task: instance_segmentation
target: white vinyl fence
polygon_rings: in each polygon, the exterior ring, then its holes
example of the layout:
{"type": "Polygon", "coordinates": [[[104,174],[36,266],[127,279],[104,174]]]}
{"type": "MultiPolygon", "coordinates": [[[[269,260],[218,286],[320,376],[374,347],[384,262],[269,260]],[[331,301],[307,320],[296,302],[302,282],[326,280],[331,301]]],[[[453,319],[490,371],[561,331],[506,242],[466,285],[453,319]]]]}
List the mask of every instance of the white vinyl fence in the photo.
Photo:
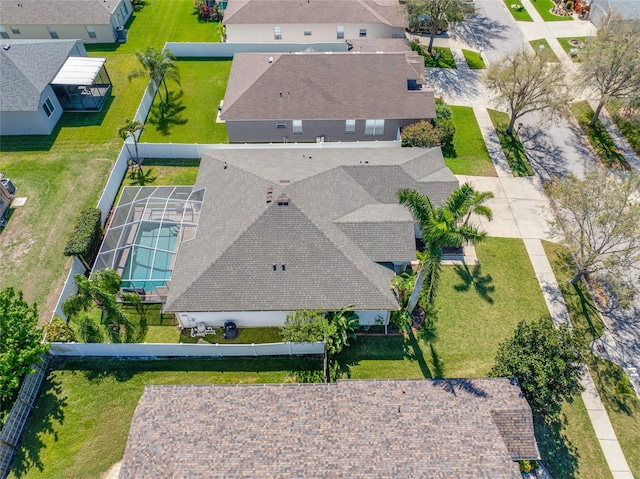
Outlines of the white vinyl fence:
{"type": "Polygon", "coordinates": [[[52,315],[52,319],[56,315],[66,320],[66,316],[62,310],[62,304],[68,297],[77,294],[77,289],[73,279],[76,274],[83,274],[87,271],[84,265],[78,258],[74,256],[72,265],[68,275],[65,281],[64,286],[52,315]]]}
{"type": "Polygon", "coordinates": [[[318,52],[348,52],[348,45],[344,42],[295,43],[200,43],[178,42],[167,42],[164,48],[169,50],[177,57],[209,57],[226,58],[233,57],[235,53],[279,53],[300,52],[311,49],[318,52]]]}
{"type": "Polygon", "coordinates": [[[131,343],[51,343],[49,354],[57,356],[92,357],[150,357],[154,358],[163,357],[232,357],[298,355],[324,355],[324,342],[310,343],[280,343],[252,344],[181,344],[131,343]]]}

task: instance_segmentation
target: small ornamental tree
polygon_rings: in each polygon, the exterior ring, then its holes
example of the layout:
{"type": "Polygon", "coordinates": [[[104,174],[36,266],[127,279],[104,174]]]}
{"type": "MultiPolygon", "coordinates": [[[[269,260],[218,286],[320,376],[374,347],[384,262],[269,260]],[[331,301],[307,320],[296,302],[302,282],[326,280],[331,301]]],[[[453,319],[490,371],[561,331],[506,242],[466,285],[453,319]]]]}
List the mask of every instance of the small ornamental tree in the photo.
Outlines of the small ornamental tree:
{"type": "Polygon", "coordinates": [[[549,318],[543,318],[531,323],[520,321],[513,336],[499,346],[495,364],[489,375],[493,377],[516,377],[526,398],[534,412],[545,417],[553,417],[558,414],[564,401],[572,402],[575,396],[584,390],[580,382],[583,361],[581,345],[575,334],[564,325],[556,329],[549,318]]]}
{"type": "Polygon", "coordinates": [[[73,342],[77,341],[76,336],[72,328],[62,318],[55,316],[50,323],[47,324],[44,329],[46,334],[46,341],[51,342],[73,342]]]}
{"type": "Polygon", "coordinates": [[[288,313],[284,325],[281,329],[282,339],[286,342],[311,342],[324,341],[327,330],[327,322],[320,310],[298,310],[293,312],[288,313]]]}
{"type": "Polygon", "coordinates": [[[82,213],[73,233],[66,246],[64,252],[65,256],[77,256],[83,263],[87,269],[90,269],[90,264],[96,253],[102,237],[102,229],[101,210],[97,208],[90,208],[82,213]]]}
{"type": "Polygon", "coordinates": [[[42,331],[37,326],[38,317],[36,305],[29,306],[27,302],[23,300],[22,292],[17,293],[11,286],[0,291],[0,403],[12,397],[19,386],[23,376],[32,372],[31,367],[42,361],[42,355],[48,350],[49,346],[41,343],[42,331]]]}

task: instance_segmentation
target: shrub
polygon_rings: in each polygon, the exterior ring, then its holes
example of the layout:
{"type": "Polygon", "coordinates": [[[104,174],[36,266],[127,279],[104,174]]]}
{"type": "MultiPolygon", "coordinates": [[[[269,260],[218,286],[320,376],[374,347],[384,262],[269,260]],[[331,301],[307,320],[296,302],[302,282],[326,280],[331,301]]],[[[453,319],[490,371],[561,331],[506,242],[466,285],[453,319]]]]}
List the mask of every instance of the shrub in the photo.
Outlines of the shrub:
{"type": "Polygon", "coordinates": [[[75,334],[66,321],[56,315],[51,322],[45,326],[46,338],[47,342],[74,342],[77,340],[75,334]]]}
{"type": "Polygon", "coordinates": [[[403,147],[432,147],[439,146],[441,143],[440,133],[430,121],[423,120],[419,122],[408,125],[402,129],[401,134],[403,147]]]}
{"type": "Polygon", "coordinates": [[[396,327],[402,333],[408,333],[411,329],[412,322],[413,320],[411,314],[406,311],[407,310],[401,309],[403,310],[390,311],[390,323],[396,327]]]}
{"type": "Polygon", "coordinates": [[[439,97],[435,99],[436,119],[443,119],[452,120],[452,111],[450,107],[446,104],[442,98],[439,97]]]}
{"type": "Polygon", "coordinates": [[[572,1],[567,1],[565,4],[565,8],[568,10],[572,10],[574,6],[574,2],[572,1]]]}
{"type": "Polygon", "coordinates": [[[539,467],[537,461],[533,460],[520,460],[522,461],[518,461],[521,474],[522,473],[528,473],[537,470],[539,467]]]}
{"type": "Polygon", "coordinates": [[[287,314],[284,326],[281,329],[282,339],[286,342],[311,342],[324,341],[327,330],[327,326],[328,322],[320,310],[299,310],[287,314]]]}
{"type": "Polygon", "coordinates": [[[436,118],[434,121],[435,127],[438,132],[440,139],[440,146],[446,147],[452,144],[454,139],[455,131],[455,126],[453,120],[449,119],[441,118],[436,118]]]}
{"type": "Polygon", "coordinates": [[[64,254],[67,256],[79,256],[88,265],[94,257],[101,240],[102,234],[101,210],[97,208],[90,208],[81,214],[81,215],[69,241],[65,247],[64,254]]]}

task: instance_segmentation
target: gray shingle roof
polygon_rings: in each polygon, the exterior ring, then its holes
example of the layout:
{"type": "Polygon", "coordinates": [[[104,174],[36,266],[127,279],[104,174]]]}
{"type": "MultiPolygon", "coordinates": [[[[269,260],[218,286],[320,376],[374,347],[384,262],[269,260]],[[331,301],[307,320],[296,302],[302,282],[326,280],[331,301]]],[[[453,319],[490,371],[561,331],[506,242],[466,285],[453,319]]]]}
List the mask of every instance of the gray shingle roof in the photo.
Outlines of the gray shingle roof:
{"type": "Polygon", "coordinates": [[[74,24],[89,25],[109,24],[113,13],[121,0],[0,0],[0,23],[10,25],[70,25],[74,24]]]}
{"type": "Polygon", "coordinates": [[[404,38],[381,38],[377,39],[373,38],[358,38],[346,40],[352,47],[351,52],[367,52],[371,53],[380,52],[394,53],[399,52],[406,52],[411,51],[411,48],[408,39],[404,38]]]}
{"type": "Polygon", "coordinates": [[[186,386],[147,386],[135,411],[121,467],[120,479],[169,477],[174,478],[302,478],[482,478],[521,478],[516,459],[539,458],[533,430],[531,411],[516,382],[505,378],[487,379],[346,381],[329,384],[313,384],[186,386]]]}
{"type": "Polygon", "coordinates": [[[361,148],[329,148],[300,149],[229,150],[208,150],[203,156],[195,188],[207,188],[196,238],[180,245],[165,307],[166,311],[228,311],[291,310],[304,308],[337,309],[352,304],[358,309],[397,309],[397,301],[389,286],[393,273],[376,262],[415,260],[414,228],[409,213],[398,208],[395,193],[401,187],[413,187],[428,194],[437,205],[458,186],[458,181],[445,166],[439,149],[361,148]],[[413,172],[440,171],[447,181],[440,179],[432,185],[428,181],[420,181],[404,170],[404,166],[413,172]],[[277,205],[281,195],[289,200],[288,206],[277,205]],[[415,161],[431,164],[420,169],[415,161]],[[267,203],[267,191],[271,191],[272,203],[267,203]],[[273,272],[273,263],[278,264],[278,271],[273,272]],[[388,179],[389,171],[397,174],[388,179]],[[280,270],[283,262],[287,271],[280,270]]]}
{"type": "Polygon", "coordinates": [[[434,92],[427,90],[409,91],[406,80],[413,79],[424,85],[424,59],[414,52],[400,53],[364,53],[238,54],[234,56],[221,115],[222,120],[341,119],[426,119],[435,117],[434,92]]]}
{"type": "Polygon", "coordinates": [[[4,45],[8,45],[10,49],[0,48],[0,111],[34,111],[39,108],[40,96],[43,91],[52,80],[63,65],[76,44],[76,40],[5,40],[0,43],[4,45]]]}
{"type": "Polygon", "coordinates": [[[224,25],[233,24],[316,24],[327,23],[344,25],[349,24],[379,23],[394,27],[403,28],[408,26],[408,19],[405,7],[396,0],[253,0],[229,0],[223,21],[224,25]]]}

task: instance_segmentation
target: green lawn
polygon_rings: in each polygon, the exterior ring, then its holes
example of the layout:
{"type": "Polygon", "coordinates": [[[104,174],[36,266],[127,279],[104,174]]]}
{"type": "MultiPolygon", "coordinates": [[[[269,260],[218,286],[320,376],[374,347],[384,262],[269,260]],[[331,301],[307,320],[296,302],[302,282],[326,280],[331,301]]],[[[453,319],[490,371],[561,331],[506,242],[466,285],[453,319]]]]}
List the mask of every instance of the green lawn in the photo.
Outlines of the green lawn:
{"type": "Polygon", "coordinates": [[[593,116],[594,112],[590,105],[585,100],[571,104],[571,109],[574,115],[595,151],[601,163],[607,168],[616,169],[629,170],[630,166],[623,154],[618,149],[607,131],[598,119],[594,128],[588,125],[593,116]]]}
{"type": "Polygon", "coordinates": [[[551,11],[554,6],[554,2],[551,0],[531,0],[532,4],[544,21],[572,21],[574,17],[570,16],[561,16],[551,13],[551,11]]]}
{"type": "MultiPolygon", "coordinates": [[[[620,367],[608,361],[603,360],[593,355],[589,348],[590,342],[600,336],[604,329],[603,323],[583,282],[575,287],[570,283],[571,273],[566,267],[567,261],[563,259],[569,253],[564,247],[548,242],[543,242],[545,250],[562,291],[574,329],[580,333],[584,338],[586,362],[615,431],[627,461],[635,477],[640,477],[640,456],[637,452],[640,448],[640,403],[633,393],[629,395],[625,394],[625,373],[620,367]]],[[[593,477],[602,477],[595,474],[593,477]]]]}
{"type": "Polygon", "coordinates": [[[503,0],[508,9],[516,21],[520,21],[533,22],[533,20],[522,4],[517,0],[503,0]],[[512,8],[512,5],[518,5],[518,8],[512,8]]]}
{"type": "Polygon", "coordinates": [[[397,377],[479,377],[486,376],[493,363],[498,344],[510,336],[519,320],[534,320],[548,313],[537,280],[521,239],[489,238],[476,247],[480,266],[468,269],[457,266],[445,266],[436,302],[437,313],[433,321],[406,341],[401,337],[361,337],[338,357],[345,375],[355,378],[397,377]]]}
{"type": "Polygon", "coordinates": [[[581,62],[580,55],[575,56],[571,56],[570,50],[574,49],[579,51],[581,47],[572,45],[569,42],[573,40],[576,40],[584,43],[587,37],[567,37],[565,38],[557,38],[557,40],[568,55],[569,55],[573,62],[579,63],[581,62]]]}
{"type": "Polygon", "coordinates": [[[18,189],[18,196],[28,196],[27,205],[12,210],[8,226],[0,234],[0,247],[4,268],[0,280],[0,288],[11,286],[23,291],[27,301],[38,303],[41,325],[49,319],[61,290],[70,262],[62,253],[81,210],[96,204],[122,143],[116,132],[126,117],[133,118],[146,85],[144,80],[128,81],[127,75],[139,66],[133,52],[149,45],[161,47],[168,41],[216,41],[221,37],[218,24],[199,23],[191,0],[148,0],[142,11],[136,12],[128,24],[129,38],[125,44],[85,45],[90,56],[102,56],[107,58],[106,66],[113,84],[112,94],[100,113],[65,113],[50,136],[34,136],[2,137],[0,143],[0,164],[3,172],[14,181],[18,189]]]}
{"type": "Polygon", "coordinates": [[[95,360],[67,361],[60,370],[53,371],[45,385],[30,422],[11,474],[12,479],[27,477],[31,479],[52,478],[96,479],[122,457],[133,414],[145,385],[162,384],[229,384],[278,383],[322,378],[322,360],[318,358],[262,358],[183,360],[176,359],[149,361],[95,360]]]}
{"type": "Polygon", "coordinates": [[[540,39],[536,40],[533,40],[529,42],[532,47],[536,53],[541,53],[548,56],[550,62],[558,63],[559,59],[555,53],[551,48],[547,40],[545,39],[540,39]]]}
{"type": "Polygon", "coordinates": [[[606,107],[612,118],[631,146],[638,155],[640,155],[640,115],[637,108],[635,112],[635,119],[631,114],[631,110],[621,107],[619,101],[615,101],[608,104],[606,107]]]}
{"type": "Polygon", "coordinates": [[[472,69],[485,69],[486,67],[485,63],[480,53],[472,50],[462,49],[463,54],[468,65],[472,69]]]}
{"type": "Polygon", "coordinates": [[[519,138],[515,127],[512,135],[508,135],[506,131],[509,121],[509,117],[506,113],[490,109],[488,111],[494,127],[498,135],[502,149],[507,159],[514,176],[531,176],[534,174],[524,149],[519,138]]]}
{"type": "Polygon", "coordinates": [[[421,53],[425,59],[425,67],[450,68],[457,68],[453,55],[449,47],[433,47],[433,55],[430,55],[427,51],[427,47],[421,44],[421,53]]]}
{"type": "Polygon", "coordinates": [[[171,84],[170,105],[161,115],[159,96],[157,94],[144,130],[139,141],[153,143],[228,143],[226,128],[224,123],[216,123],[217,108],[224,97],[232,59],[200,58],[178,60],[181,78],[181,87],[171,84]]]}
{"type": "Polygon", "coordinates": [[[456,106],[451,106],[456,131],[452,147],[444,148],[443,153],[446,165],[451,169],[454,174],[477,176],[496,176],[497,174],[489,155],[476,119],[472,107],[456,106]]]}

